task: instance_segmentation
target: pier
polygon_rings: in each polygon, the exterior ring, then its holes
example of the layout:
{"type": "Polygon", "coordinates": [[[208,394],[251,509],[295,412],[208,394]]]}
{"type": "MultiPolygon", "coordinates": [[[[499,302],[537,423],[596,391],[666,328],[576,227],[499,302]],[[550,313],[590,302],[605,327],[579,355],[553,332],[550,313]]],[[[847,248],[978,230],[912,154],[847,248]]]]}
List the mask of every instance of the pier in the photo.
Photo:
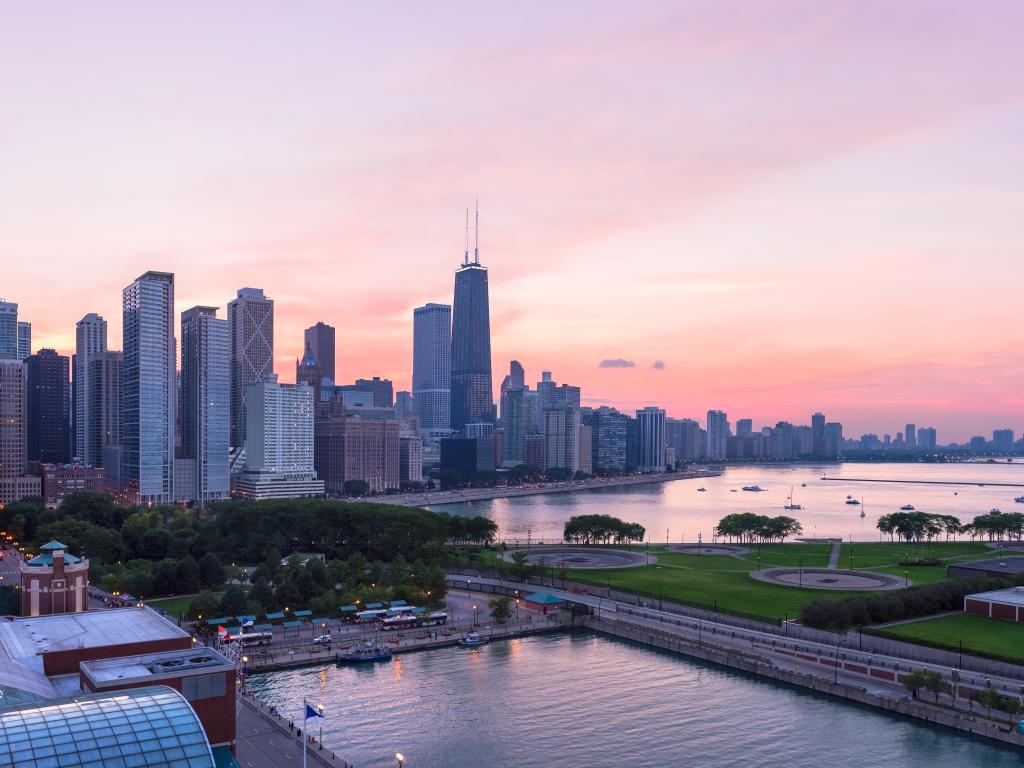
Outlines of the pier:
{"type": "Polygon", "coordinates": [[[915,480],[893,479],[867,478],[837,477],[822,476],[821,479],[825,481],[878,483],[901,484],[919,484],[961,486],[972,486],[983,487],[987,486],[1000,487],[1024,487],[1024,483],[989,482],[953,481],[935,480],[915,480]]]}

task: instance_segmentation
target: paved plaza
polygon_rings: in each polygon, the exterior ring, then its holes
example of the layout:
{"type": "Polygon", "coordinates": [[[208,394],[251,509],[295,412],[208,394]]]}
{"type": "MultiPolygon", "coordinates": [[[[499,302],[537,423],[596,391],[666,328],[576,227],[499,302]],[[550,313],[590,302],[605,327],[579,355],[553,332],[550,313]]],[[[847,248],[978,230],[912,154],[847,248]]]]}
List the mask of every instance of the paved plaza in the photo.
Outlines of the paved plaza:
{"type": "MultiPolygon", "coordinates": [[[[642,551],[630,551],[619,549],[547,546],[547,547],[518,550],[526,553],[527,563],[578,569],[628,568],[657,562],[656,556],[642,551]]],[[[503,560],[512,562],[515,550],[510,550],[503,554],[503,560]]]]}
{"type": "Polygon", "coordinates": [[[666,547],[668,551],[673,552],[692,555],[727,555],[731,556],[749,553],[750,549],[747,547],[737,545],[715,544],[690,544],[683,543],[679,544],[670,544],[666,547]]]}
{"type": "Polygon", "coordinates": [[[901,589],[913,583],[897,576],[868,571],[819,568],[771,568],[749,573],[751,577],[760,581],[785,586],[791,586],[811,589],[838,590],[881,591],[901,589]]]}

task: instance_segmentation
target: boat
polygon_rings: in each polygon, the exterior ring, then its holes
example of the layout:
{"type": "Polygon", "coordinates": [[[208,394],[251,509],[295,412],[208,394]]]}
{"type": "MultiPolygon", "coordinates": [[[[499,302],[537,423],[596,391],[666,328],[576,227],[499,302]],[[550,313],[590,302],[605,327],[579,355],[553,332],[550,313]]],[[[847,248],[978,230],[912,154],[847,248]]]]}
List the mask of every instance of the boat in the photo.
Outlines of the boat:
{"type": "Polygon", "coordinates": [[[848,498],[845,503],[849,505],[860,505],[860,501],[854,498],[848,498]]]}
{"type": "Polygon", "coordinates": [[[990,510],[990,514],[1001,514],[1001,510],[997,508],[993,508],[990,510]]]}
{"type": "Polygon", "coordinates": [[[910,504],[906,504],[902,506],[899,508],[903,511],[914,511],[915,507],[910,504]]]}
{"type": "Polygon", "coordinates": [[[1020,503],[1024,503],[1024,496],[1019,496],[1014,499],[1015,502],[1020,503]]]}
{"type": "Polygon", "coordinates": [[[355,650],[348,653],[341,654],[338,658],[340,662],[351,663],[369,663],[381,661],[389,661],[392,657],[392,653],[385,649],[378,649],[373,642],[367,642],[358,646],[355,650]]]}
{"type": "Polygon", "coordinates": [[[762,492],[766,490],[757,485],[750,486],[743,486],[742,489],[743,491],[754,492],[762,492]]]}
{"type": "Polygon", "coordinates": [[[796,504],[793,500],[793,486],[791,486],[790,493],[788,499],[788,504],[784,505],[784,509],[789,510],[799,510],[803,509],[802,505],[796,504]]]}
{"type": "Polygon", "coordinates": [[[474,631],[466,634],[459,640],[457,642],[458,645],[464,647],[477,647],[485,644],[489,642],[489,638],[481,636],[478,632],[474,631]]]}
{"type": "Polygon", "coordinates": [[[701,487],[696,490],[699,492],[705,492],[707,488],[701,487]]]}

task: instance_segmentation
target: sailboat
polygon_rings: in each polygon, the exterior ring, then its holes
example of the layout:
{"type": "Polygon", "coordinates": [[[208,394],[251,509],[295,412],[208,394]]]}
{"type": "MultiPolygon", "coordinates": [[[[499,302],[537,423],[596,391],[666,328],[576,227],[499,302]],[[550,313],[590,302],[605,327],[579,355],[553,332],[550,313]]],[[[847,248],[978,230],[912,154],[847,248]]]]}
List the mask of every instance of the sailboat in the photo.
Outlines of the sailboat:
{"type": "Polygon", "coordinates": [[[788,497],[788,503],[784,507],[784,509],[791,510],[801,510],[803,507],[800,505],[795,503],[793,497],[793,486],[791,485],[790,493],[788,497]]]}

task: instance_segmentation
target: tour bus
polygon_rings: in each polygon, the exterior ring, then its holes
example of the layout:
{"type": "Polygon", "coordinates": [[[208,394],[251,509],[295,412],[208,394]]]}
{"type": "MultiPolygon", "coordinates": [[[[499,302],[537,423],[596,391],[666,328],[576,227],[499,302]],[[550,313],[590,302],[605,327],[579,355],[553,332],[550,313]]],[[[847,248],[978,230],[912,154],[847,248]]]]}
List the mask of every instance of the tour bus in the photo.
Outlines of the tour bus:
{"type": "Polygon", "coordinates": [[[408,629],[429,626],[445,625],[447,622],[447,614],[443,612],[436,612],[428,615],[403,615],[386,618],[381,622],[381,627],[382,631],[388,631],[408,629]]]}
{"type": "Polygon", "coordinates": [[[434,612],[421,618],[420,626],[429,626],[446,625],[448,618],[446,612],[434,612]]]}
{"type": "Polygon", "coordinates": [[[380,621],[386,617],[388,612],[387,609],[374,609],[356,613],[356,623],[371,623],[380,621]]]}
{"type": "Polygon", "coordinates": [[[225,637],[225,642],[240,641],[243,647],[270,644],[273,640],[273,634],[270,632],[252,632],[248,633],[242,633],[233,636],[229,635],[225,637]]]}
{"type": "Polygon", "coordinates": [[[392,607],[387,610],[387,618],[393,618],[399,616],[415,616],[417,609],[413,606],[400,606],[398,607],[392,607]]]}

